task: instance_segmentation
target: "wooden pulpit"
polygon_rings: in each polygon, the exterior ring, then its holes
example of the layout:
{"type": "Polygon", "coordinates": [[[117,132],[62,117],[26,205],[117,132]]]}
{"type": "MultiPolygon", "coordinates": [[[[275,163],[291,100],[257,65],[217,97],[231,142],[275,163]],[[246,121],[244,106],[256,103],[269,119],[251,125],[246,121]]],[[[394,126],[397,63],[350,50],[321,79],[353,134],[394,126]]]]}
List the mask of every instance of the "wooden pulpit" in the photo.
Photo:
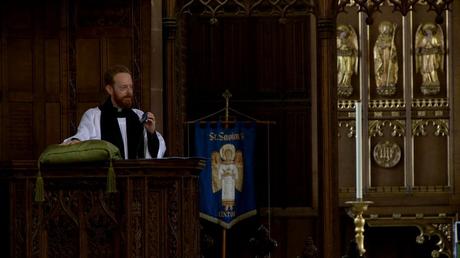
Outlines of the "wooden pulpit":
{"type": "Polygon", "coordinates": [[[166,158],[168,159],[114,161],[113,165],[116,175],[117,193],[106,193],[106,187],[108,166],[107,162],[42,167],[45,191],[45,201],[41,203],[34,202],[34,192],[37,169],[36,161],[13,162],[0,168],[0,177],[2,184],[2,193],[7,193],[8,197],[2,196],[1,201],[2,227],[9,227],[9,250],[3,252],[2,257],[26,257],[55,258],[140,257],[199,257],[200,230],[199,215],[199,191],[198,176],[205,164],[204,159],[194,158],[166,158]]]}

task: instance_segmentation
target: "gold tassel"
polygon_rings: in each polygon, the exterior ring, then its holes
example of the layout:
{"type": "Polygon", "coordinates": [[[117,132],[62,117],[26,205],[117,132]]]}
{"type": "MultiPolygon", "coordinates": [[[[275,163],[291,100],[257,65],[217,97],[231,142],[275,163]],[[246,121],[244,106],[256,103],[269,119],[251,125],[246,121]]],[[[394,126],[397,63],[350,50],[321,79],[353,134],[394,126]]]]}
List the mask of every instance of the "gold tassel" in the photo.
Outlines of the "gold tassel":
{"type": "Polygon", "coordinates": [[[44,183],[43,178],[40,171],[40,166],[39,168],[38,174],[37,176],[35,186],[35,202],[43,202],[45,201],[44,194],[44,183]]]}
{"type": "Polygon", "coordinates": [[[113,168],[112,161],[111,159],[110,162],[107,178],[107,187],[106,192],[109,193],[113,193],[117,192],[116,185],[116,176],[113,168]]]}

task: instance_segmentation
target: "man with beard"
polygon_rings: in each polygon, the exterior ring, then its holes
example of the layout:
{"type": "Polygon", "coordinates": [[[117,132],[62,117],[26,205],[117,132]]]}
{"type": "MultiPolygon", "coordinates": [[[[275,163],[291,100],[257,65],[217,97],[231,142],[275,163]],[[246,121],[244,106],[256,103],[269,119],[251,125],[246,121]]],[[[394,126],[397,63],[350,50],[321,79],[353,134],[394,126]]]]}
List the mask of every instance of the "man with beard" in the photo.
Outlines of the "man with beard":
{"type": "Polygon", "coordinates": [[[64,140],[62,144],[75,144],[86,140],[101,139],[110,142],[119,148],[121,155],[126,159],[149,158],[159,158],[163,157],[166,150],[165,142],[161,134],[156,131],[155,118],[154,114],[150,112],[146,112],[146,121],[140,121],[145,112],[138,109],[132,108],[133,102],[133,84],[131,74],[128,68],[124,66],[118,65],[108,69],[104,75],[105,90],[110,95],[103,104],[97,107],[87,110],[82,117],[76,134],[64,140]]]}

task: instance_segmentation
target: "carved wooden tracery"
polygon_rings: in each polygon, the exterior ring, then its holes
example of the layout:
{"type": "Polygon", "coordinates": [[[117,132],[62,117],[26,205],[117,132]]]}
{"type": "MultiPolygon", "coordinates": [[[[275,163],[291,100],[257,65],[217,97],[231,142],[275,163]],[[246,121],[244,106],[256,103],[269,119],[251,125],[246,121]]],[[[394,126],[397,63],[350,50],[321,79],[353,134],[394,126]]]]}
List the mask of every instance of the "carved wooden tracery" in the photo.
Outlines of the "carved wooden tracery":
{"type": "Polygon", "coordinates": [[[446,10],[449,10],[450,5],[454,0],[346,0],[342,1],[338,0],[338,4],[340,8],[339,11],[344,11],[345,1],[352,5],[356,4],[358,8],[358,12],[362,12],[367,15],[366,20],[367,24],[373,24],[373,15],[377,12],[381,12],[380,8],[385,2],[392,6],[394,12],[400,12],[402,16],[406,16],[409,12],[415,10],[417,4],[424,5],[428,5],[430,11],[436,12],[436,22],[441,25],[444,21],[443,14],[446,10]]]}
{"type": "Polygon", "coordinates": [[[280,17],[279,21],[283,23],[288,16],[301,15],[305,15],[314,12],[315,5],[312,0],[256,0],[258,1],[245,0],[241,1],[237,0],[218,0],[214,1],[210,0],[190,0],[181,7],[179,13],[196,14],[204,16],[210,16],[210,23],[214,24],[218,22],[217,17],[227,17],[231,16],[235,17],[248,16],[263,16],[280,17]]]}

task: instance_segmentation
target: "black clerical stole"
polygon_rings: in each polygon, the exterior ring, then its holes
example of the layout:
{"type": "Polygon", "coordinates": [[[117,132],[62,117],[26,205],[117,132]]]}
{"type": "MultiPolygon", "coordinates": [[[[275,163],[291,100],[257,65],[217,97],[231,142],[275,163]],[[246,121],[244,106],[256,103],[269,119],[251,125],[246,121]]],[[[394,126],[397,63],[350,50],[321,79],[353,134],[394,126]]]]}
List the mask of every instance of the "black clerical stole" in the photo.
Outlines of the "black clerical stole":
{"type": "Polygon", "coordinates": [[[122,117],[126,117],[126,131],[128,147],[128,155],[126,155],[128,159],[145,158],[143,133],[144,127],[139,121],[139,118],[135,112],[131,109],[123,109],[119,110],[113,106],[110,98],[108,98],[106,102],[98,107],[101,111],[101,139],[110,142],[119,148],[122,157],[125,157],[124,149],[124,145],[121,132],[117,118],[122,117]]]}

